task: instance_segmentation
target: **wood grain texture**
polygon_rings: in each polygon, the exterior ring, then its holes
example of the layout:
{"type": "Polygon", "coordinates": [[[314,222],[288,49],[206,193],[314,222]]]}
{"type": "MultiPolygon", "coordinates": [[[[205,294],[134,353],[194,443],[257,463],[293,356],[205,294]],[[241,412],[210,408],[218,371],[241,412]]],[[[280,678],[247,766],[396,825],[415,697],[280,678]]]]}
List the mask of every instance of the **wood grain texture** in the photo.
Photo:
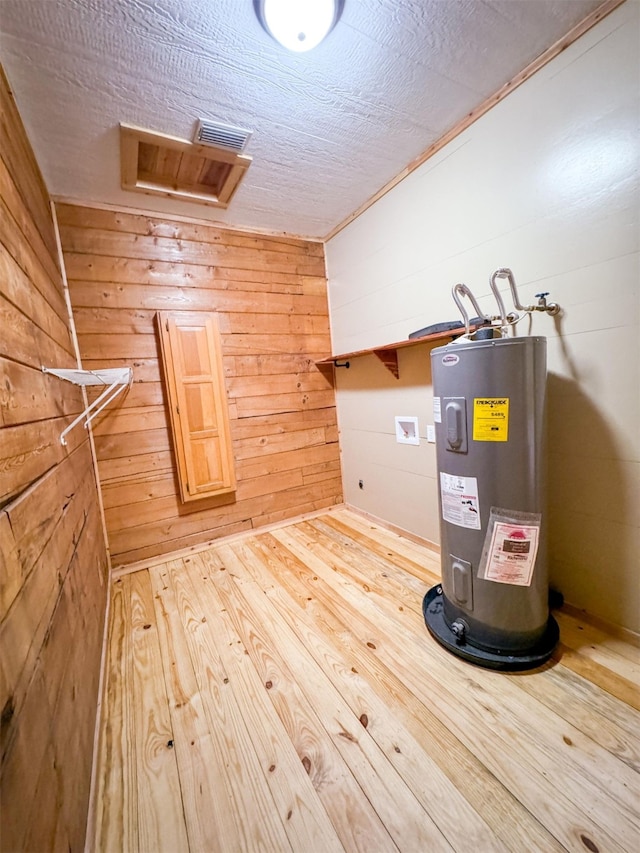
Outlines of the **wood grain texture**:
{"type": "MultiPolygon", "coordinates": [[[[134,707],[166,689],[182,793],[172,807],[180,833],[186,826],[187,842],[181,847],[162,842],[155,850],[377,851],[468,850],[515,851],[635,851],[640,825],[640,715],[615,686],[627,678],[607,665],[615,655],[626,662],[628,677],[637,663],[637,648],[568,611],[559,613],[563,640],[574,654],[586,642],[610,677],[606,685],[555,660],[532,672],[506,674],[474,667],[443,650],[427,633],[421,610],[422,595],[438,578],[439,563],[431,549],[390,531],[343,507],[262,532],[255,531],[136,572],[115,582],[129,604],[115,611],[110,654],[133,677],[138,645],[158,631],[154,681],[127,693],[126,676],[116,673],[108,696],[115,715],[126,694],[134,707]],[[150,584],[154,590],[155,618],[149,617],[146,637],[123,615],[150,584]],[[202,810],[203,790],[212,797],[209,811],[202,810]],[[122,635],[133,646],[123,658],[122,635]]],[[[100,770],[105,807],[123,801],[120,781],[134,778],[135,750],[123,748],[112,757],[106,746],[111,728],[111,708],[106,709],[100,770]]],[[[129,793],[135,806],[109,829],[121,838],[132,837],[126,820],[154,819],[141,785],[129,793]]],[[[134,719],[122,736],[131,742],[145,734],[134,719]]],[[[95,850],[110,849],[101,842],[99,827],[95,850]]]]}
{"type": "Polygon", "coordinates": [[[5,78],[0,69],[0,388],[0,695],[1,725],[0,731],[1,843],[3,850],[81,850],[84,843],[89,794],[103,627],[105,614],[107,561],[98,508],[98,494],[85,430],[72,431],[66,448],[59,443],[60,433],[83,407],[79,389],[41,371],[41,366],[76,368],[48,195],[5,78]]]}
{"type": "Polygon", "coordinates": [[[95,421],[95,439],[105,500],[108,532],[113,563],[123,565],[188,546],[339,503],[342,493],[334,390],[313,364],[330,350],[323,247],[319,243],[292,238],[263,236],[147,215],[59,204],[57,208],[69,286],[84,367],[134,367],[134,387],[95,421]],[[176,466],[170,438],[167,399],[159,359],[160,347],[153,319],[157,311],[215,312],[221,332],[222,362],[229,409],[230,431],[238,482],[235,500],[198,499],[186,508],[178,499],[176,466]]]}

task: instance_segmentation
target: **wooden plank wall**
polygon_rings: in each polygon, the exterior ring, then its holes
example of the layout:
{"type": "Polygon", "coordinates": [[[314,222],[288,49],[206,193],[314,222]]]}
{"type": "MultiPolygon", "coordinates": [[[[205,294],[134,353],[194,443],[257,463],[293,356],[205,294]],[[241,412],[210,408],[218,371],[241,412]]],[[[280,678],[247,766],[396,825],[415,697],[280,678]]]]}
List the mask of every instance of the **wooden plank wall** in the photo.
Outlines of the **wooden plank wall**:
{"type": "Polygon", "coordinates": [[[342,502],[334,391],[313,361],[330,353],[330,343],[323,245],[297,239],[249,234],[211,226],[131,213],[59,204],[57,208],[72,302],[83,363],[88,368],[133,365],[134,385],[126,397],[109,410],[94,429],[113,565],[130,563],[342,502]],[[158,310],[217,311],[219,319],[238,488],[235,495],[202,500],[185,507],[179,499],[154,317],[158,310]]]}
{"type": "Polygon", "coordinates": [[[98,496],[86,432],[82,428],[72,431],[66,448],[59,443],[60,432],[84,406],[79,388],[41,372],[41,366],[76,367],[48,196],[6,80],[0,68],[0,576],[1,838],[2,850],[82,850],[85,835],[107,588],[107,559],[98,506],[98,496]]]}

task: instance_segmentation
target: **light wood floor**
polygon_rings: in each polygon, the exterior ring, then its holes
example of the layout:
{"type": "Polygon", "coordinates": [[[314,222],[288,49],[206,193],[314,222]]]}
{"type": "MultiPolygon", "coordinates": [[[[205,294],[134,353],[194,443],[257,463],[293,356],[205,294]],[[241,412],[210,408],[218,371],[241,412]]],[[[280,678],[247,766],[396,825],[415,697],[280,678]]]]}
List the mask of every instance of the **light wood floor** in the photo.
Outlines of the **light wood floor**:
{"type": "Polygon", "coordinates": [[[95,851],[294,851],[298,853],[417,851],[635,851],[640,850],[640,733],[638,648],[570,614],[558,613],[562,643],[554,661],[530,674],[504,674],[478,668],[453,657],[430,639],[420,610],[424,592],[437,581],[438,561],[432,552],[343,509],[274,530],[215,545],[209,550],[122,577],[114,582],[96,804],[95,851]]]}

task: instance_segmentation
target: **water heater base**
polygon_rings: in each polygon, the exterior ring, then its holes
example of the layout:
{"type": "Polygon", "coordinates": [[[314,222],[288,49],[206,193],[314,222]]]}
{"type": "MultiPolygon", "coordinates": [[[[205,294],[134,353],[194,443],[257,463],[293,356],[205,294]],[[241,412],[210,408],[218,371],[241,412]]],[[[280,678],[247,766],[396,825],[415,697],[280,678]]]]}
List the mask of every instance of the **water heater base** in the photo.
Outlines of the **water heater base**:
{"type": "Polygon", "coordinates": [[[490,651],[478,647],[469,642],[461,643],[444,620],[443,593],[441,585],[437,585],[428,591],[423,600],[423,612],[427,628],[436,641],[453,654],[471,663],[487,668],[506,671],[514,671],[531,669],[540,666],[550,658],[559,640],[559,628],[554,618],[550,615],[544,634],[536,646],[521,653],[490,651]]]}

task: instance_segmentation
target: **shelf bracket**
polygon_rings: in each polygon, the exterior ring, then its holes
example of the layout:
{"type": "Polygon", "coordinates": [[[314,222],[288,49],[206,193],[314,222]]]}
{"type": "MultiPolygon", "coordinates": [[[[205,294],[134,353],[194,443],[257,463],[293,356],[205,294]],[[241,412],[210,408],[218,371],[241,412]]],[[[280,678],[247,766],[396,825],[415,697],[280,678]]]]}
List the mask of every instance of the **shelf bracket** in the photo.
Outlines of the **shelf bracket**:
{"type": "Polygon", "coordinates": [[[131,386],[133,379],[133,371],[131,367],[97,370],[61,369],[42,366],[42,372],[53,374],[59,378],[80,386],[105,386],[105,390],[91,403],[84,410],[60,435],[60,441],[62,445],[66,445],[66,435],[79,423],[84,419],[85,430],[94,418],[111,402],[120,394],[131,386]]]}
{"type": "Polygon", "coordinates": [[[397,351],[396,349],[391,349],[387,348],[385,349],[374,349],[373,352],[382,363],[392,374],[397,379],[399,379],[399,371],[397,351]]]}
{"type": "Polygon", "coordinates": [[[340,368],[345,368],[349,369],[350,367],[350,363],[348,360],[343,362],[341,362],[336,359],[334,359],[333,363],[335,367],[340,368]]]}

